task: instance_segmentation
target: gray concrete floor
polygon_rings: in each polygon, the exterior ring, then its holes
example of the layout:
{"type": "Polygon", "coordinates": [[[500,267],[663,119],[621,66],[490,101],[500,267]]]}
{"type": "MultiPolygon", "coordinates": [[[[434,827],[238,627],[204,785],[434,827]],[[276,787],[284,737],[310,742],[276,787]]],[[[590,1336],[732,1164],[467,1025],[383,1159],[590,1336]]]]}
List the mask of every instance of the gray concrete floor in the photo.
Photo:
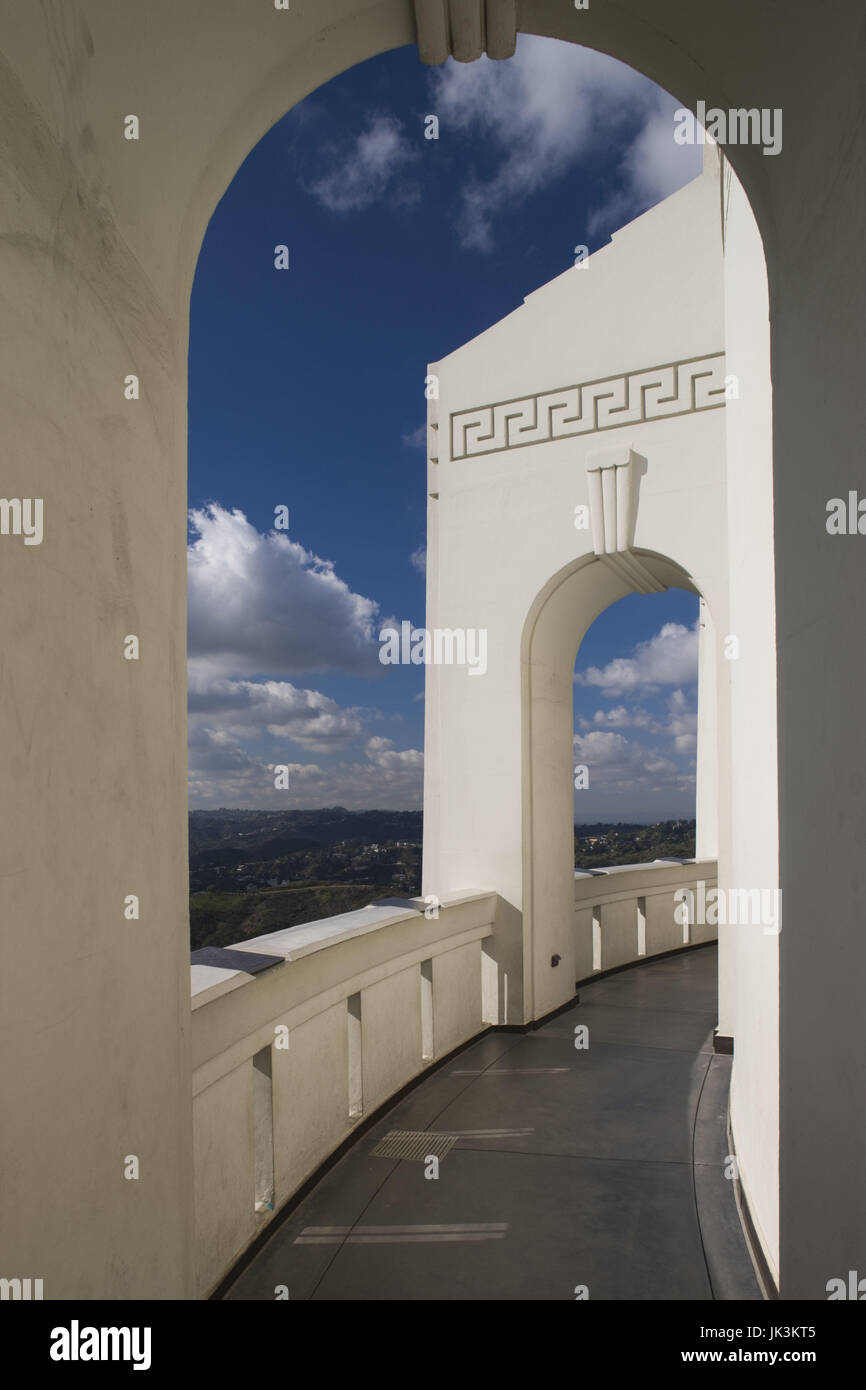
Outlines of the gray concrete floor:
{"type": "Polygon", "coordinates": [[[713,1054],[717,953],[712,947],[641,965],[580,988],[580,1003],[532,1034],[489,1034],[421,1083],[357,1141],[281,1225],[228,1292],[230,1300],[274,1300],[277,1286],[286,1285],[291,1300],[573,1300],[580,1285],[592,1300],[665,1300],[760,1299],[740,1228],[731,1181],[724,1178],[726,1110],[731,1058],[713,1054]],[[440,1163],[438,1178],[425,1177],[425,1161],[375,1157],[371,1150],[393,1130],[459,1136],[440,1163]],[[575,1026],[588,1026],[588,1049],[575,1050],[575,1026]]]}

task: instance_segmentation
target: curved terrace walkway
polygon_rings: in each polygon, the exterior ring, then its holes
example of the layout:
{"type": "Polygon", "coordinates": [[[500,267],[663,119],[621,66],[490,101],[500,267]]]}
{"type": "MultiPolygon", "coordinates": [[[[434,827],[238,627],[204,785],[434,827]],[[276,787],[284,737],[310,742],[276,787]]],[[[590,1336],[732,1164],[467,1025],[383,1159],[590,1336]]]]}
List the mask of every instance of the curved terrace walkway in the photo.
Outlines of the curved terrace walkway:
{"type": "Polygon", "coordinates": [[[275,1299],[277,1286],[286,1286],[291,1300],[573,1300],[580,1285],[592,1300],[668,1300],[757,1299],[761,1297],[740,1229],[732,1183],[724,1178],[727,1099],[731,1058],[713,1054],[717,952],[713,945],[637,966],[581,986],[579,1003],[531,1033],[491,1032],[446,1061],[361,1135],[281,1223],[224,1296],[235,1300],[275,1299]],[[419,1158],[382,1156],[376,1148],[402,1142],[408,1149],[416,1135],[419,1158]],[[425,1155],[440,1153],[438,1178],[425,1176],[425,1155]],[[575,1049],[575,1027],[588,1028],[588,1048],[575,1049]],[[410,1137],[388,1142],[394,1130],[410,1137]]]}

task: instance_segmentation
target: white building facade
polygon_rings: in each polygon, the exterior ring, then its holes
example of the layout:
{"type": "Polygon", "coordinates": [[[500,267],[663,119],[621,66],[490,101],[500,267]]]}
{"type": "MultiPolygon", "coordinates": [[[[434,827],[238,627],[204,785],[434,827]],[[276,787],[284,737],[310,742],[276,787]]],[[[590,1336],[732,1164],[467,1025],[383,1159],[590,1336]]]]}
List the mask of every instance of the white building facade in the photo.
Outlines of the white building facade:
{"type": "MultiPolygon", "coordinates": [[[[494,1024],[535,1021],[572,998],[574,982],[614,963],[602,921],[600,958],[589,907],[575,913],[573,826],[573,674],[578,646],[595,617],[621,596],[680,587],[701,595],[698,772],[698,857],[719,860],[719,889],[777,895],[773,550],[767,295],[762,246],[748,204],[726,161],[707,145],[702,176],[615,234],[610,244],[530,295],[515,312],[429,369],[427,630],[486,632],[486,670],[453,662],[429,663],[426,684],[424,894],[491,886],[501,899],[497,931],[485,955],[485,1018],[494,1024]]],[[[720,927],[720,1034],[736,1038],[733,1129],[746,1193],[772,1269],[777,1260],[775,1107],[777,1088],[778,938],[759,921],[720,927]]],[[[672,894],[667,947],[678,945],[672,894]]]]}

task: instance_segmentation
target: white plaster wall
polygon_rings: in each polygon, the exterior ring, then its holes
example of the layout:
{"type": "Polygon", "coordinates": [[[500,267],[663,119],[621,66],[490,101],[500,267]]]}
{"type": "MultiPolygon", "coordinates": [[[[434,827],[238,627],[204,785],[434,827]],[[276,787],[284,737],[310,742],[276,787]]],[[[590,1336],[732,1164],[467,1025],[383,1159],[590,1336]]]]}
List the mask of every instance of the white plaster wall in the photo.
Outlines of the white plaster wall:
{"type": "Polygon", "coordinates": [[[567,953],[572,921],[572,675],[578,644],[595,616],[629,589],[595,561],[571,585],[557,581],[592,552],[591,532],[574,529],[575,506],[588,501],[585,465],[589,457],[627,444],[648,461],[640,482],[635,545],[675,560],[680,582],[700,589],[712,607],[726,608],[724,408],[464,458],[452,458],[449,421],[456,411],[721,351],[724,337],[718,171],[712,151],[703,176],[620,232],[581,269],[572,269],[535,292],[514,313],[435,365],[439,378],[435,520],[428,547],[428,626],[488,630],[488,670],[481,676],[455,666],[427,667],[427,753],[425,814],[436,821],[436,841],[425,846],[425,892],[490,882],[517,914],[527,908],[528,879],[532,875],[532,935],[523,951],[517,922],[494,943],[511,981],[508,1022],[537,1016],[567,999],[566,971],[550,975],[549,956],[567,953]],[[534,865],[539,846],[546,846],[558,865],[554,873],[534,865]],[[534,729],[527,730],[527,701],[536,712],[534,729]],[[520,967],[523,991],[513,988],[520,967]]]}
{"type": "Polygon", "coordinates": [[[600,970],[608,970],[633,960],[637,957],[637,925],[636,902],[632,899],[622,902],[616,902],[602,906],[600,918],[601,951],[600,970]]]}
{"type": "Polygon", "coordinates": [[[196,1097],[195,1106],[195,1207],[196,1229],[195,1256],[196,1290],[199,1296],[205,1296],[248,1244],[256,1228],[254,1211],[255,1191],[253,1152],[252,1064],[247,1060],[216,1081],[196,1097]]]}
{"type": "Polygon", "coordinates": [[[473,943],[433,957],[434,1050],[436,1056],[442,1057],[482,1029],[481,1004],[481,943],[473,943]]]}
{"type": "Polygon", "coordinates": [[[680,948],[684,945],[683,927],[674,917],[671,892],[646,896],[646,957],[663,952],[680,948]]]}
{"type": "Polygon", "coordinates": [[[346,1135],[348,1113],[347,1006],[342,1000],[289,1030],[289,1049],[272,1048],[275,1186],[277,1206],[298,1188],[321,1163],[324,1155],[336,1148],[346,1135]]]}
{"type": "MultiPolygon", "coordinates": [[[[736,178],[728,165],[725,182],[725,297],[728,370],[738,378],[740,394],[727,408],[728,441],[729,633],[739,639],[739,658],[718,660],[727,682],[730,707],[730,855],[721,884],[750,889],[775,889],[779,887],[776,699],[777,695],[773,530],[772,409],[768,299],[763,249],[753,213],[736,178]]],[[[778,971],[779,937],[758,926],[720,927],[720,1032],[734,1035],[731,1114],[743,1185],[766,1256],[777,1277],[779,1256],[778,1193],[779,984],[778,971]]]]}
{"type": "Polygon", "coordinates": [[[391,976],[363,991],[361,997],[361,1021],[364,1112],[370,1113],[397,1089],[422,1069],[420,994],[418,970],[413,968],[391,976]]]}
{"type": "Polygon", "coordinates": [[[592,906],[588,907],[575,899],[574,929],[565,960],[570,975],[573,968],[575,982],[589,978],[593,970],[593,917],[592,906]]]}

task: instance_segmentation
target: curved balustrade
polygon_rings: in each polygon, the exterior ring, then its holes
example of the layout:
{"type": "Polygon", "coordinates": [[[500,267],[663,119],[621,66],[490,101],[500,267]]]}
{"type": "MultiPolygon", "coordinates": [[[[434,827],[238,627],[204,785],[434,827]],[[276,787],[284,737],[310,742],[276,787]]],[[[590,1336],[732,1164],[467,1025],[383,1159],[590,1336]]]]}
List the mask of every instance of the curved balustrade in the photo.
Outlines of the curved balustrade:
{"type": "MultiPolygon", "coordinates": [[[[197,1291],[206,1297],[283,1205],[366,1117],[438,1059],[485,1030],[482,979],[485,941],[495,933],[499,896],[489,891],[449,895],[430,918],[419,901],[369,907],[322,921],[269,934],[234,948],[229,969],[207,963],[192,965],[192,1020],[197,1291]],[[243,954],[250,957],[250,971],[241,968],[243,954]]],[[[678,926],[674,916],[675,889],[715,883],[715,863],[681,864],[668,863],[575,875],[575,930],[578,977],[716,935],[713,928],[678,926]]]]}
{"type": "Polygon", "coordinates": [[[608,970],[642,958],[716,939],[717,928],[694,920],[696,912],[686,910],[703,902],[700,885],[707,891],[717,883],[717,865],[715,860],[683,861],[663,860],[652,863],[575,873],[576,979],[588,978],[600,970],[608,970]],[[681,889],[691,890],[692,898],[678,901],[674,895],[681,889]]]}

